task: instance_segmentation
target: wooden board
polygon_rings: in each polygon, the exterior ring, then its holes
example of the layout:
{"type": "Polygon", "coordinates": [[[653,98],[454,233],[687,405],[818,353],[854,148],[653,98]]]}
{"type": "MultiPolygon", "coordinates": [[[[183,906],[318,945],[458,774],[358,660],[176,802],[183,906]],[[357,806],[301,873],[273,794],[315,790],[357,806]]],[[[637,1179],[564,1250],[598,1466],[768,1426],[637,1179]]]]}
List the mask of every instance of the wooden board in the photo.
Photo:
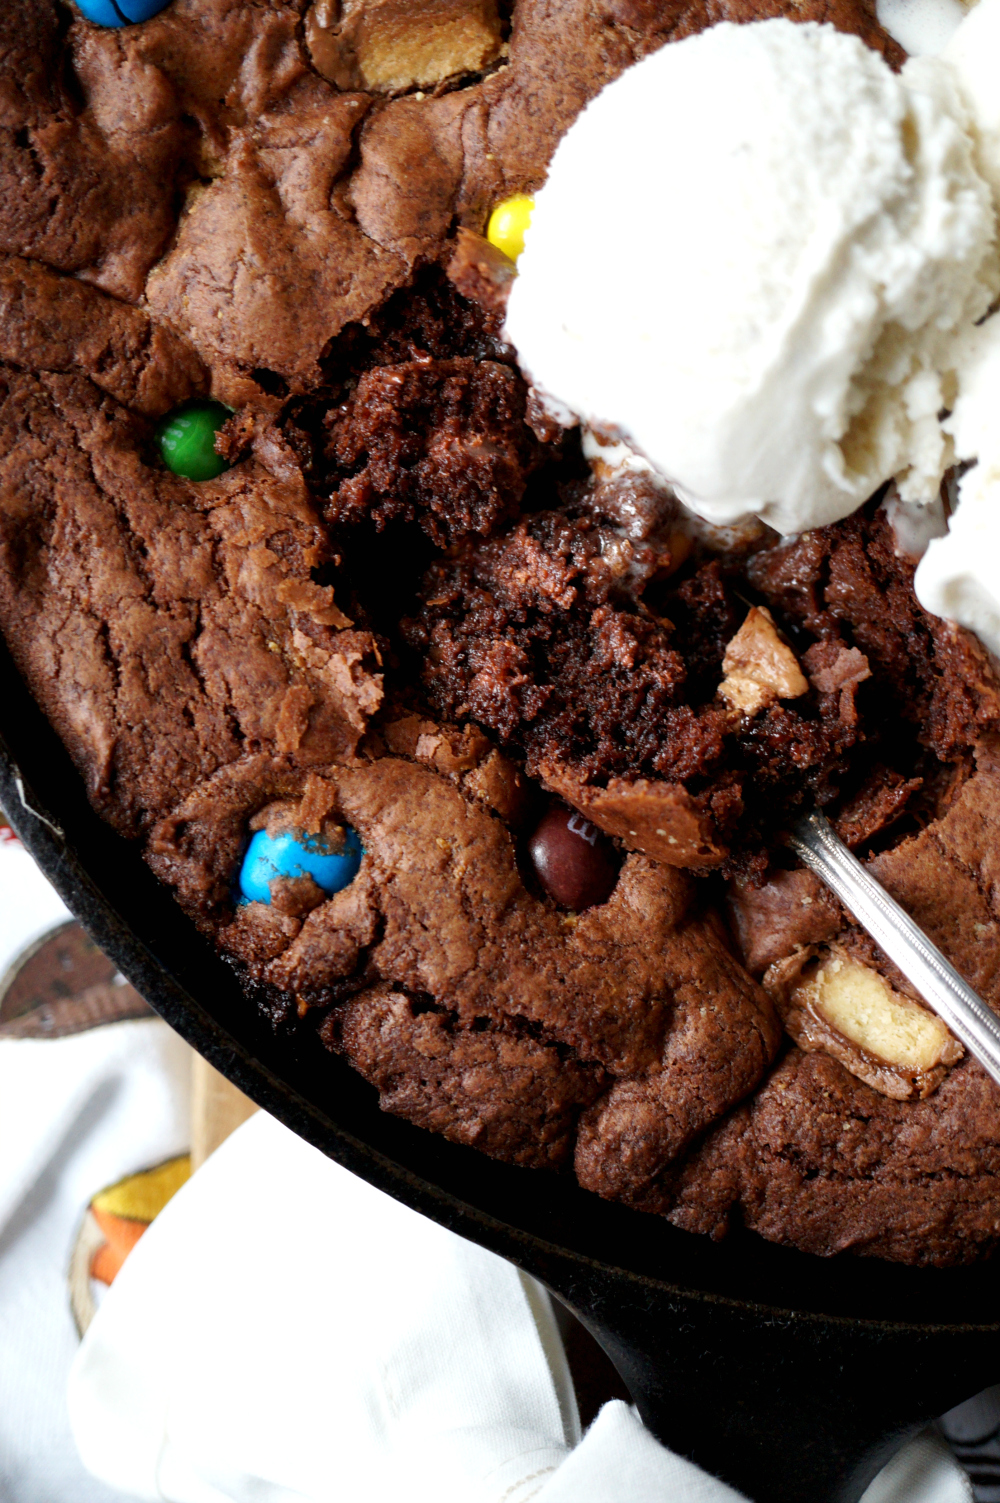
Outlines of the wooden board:
{"type": "Polygon", "coordinates": [[[227,1080],[197,1053],[192,1053],[191,1149],[192,1172],[196,1170],[229,1135],[258,1109],[254,1103],[227,1080]]]}

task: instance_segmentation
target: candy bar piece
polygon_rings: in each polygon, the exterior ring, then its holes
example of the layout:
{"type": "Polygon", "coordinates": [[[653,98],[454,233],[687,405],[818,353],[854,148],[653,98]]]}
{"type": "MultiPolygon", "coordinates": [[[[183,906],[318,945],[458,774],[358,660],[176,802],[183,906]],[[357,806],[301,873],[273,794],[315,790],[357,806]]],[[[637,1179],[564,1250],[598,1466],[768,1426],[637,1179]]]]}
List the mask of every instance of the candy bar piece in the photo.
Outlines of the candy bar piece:
{"type": "Polygon", "coordinates": [[[823,1050],[841,1061],[850,1072],[884,1095],[897,1100],[928,1097],[939,1086],[950,1068],[964,1053],[961,1045],[936,1015],[894,989],[876,969],[857,960],[837,944],[803,952],[771,967],[764,977],[764,986],[782,1013],[787,1030],[803,1050],[823,1050]]]}
{"type": "Polygon", "coordinates": [[[806,693],[809,685],[792,651],[780,636],[769,611],[765,608],[752,607],[739,631],[729,643],[723,661],[724,680],[719,684],[719,693],[732,707],[752,715],[781,699],[797,698],[806,693]]]}
{"type": "Polygon", "coordinates": [[[542,785],[576,807],[585,818],[607,834],[620,838],[627,849],[640,851],[665,865],[704,868],[720,865],[728,850],[718,842],[713,819],[684,788],[666,781],[610,779],[606,789],[587,785],[568,767],[553,761],[538,765],[542,785]]]}
{"type": "Polygon", "coordinates": [[[431,88],[454,75],[478,72],[502,55],[503,45],[495,0],[346,0],[341,7],[336,0],[315,0],[306,18],[306,39],[316,70],[340,88],[393,94],[412,88],[431,88]]]}

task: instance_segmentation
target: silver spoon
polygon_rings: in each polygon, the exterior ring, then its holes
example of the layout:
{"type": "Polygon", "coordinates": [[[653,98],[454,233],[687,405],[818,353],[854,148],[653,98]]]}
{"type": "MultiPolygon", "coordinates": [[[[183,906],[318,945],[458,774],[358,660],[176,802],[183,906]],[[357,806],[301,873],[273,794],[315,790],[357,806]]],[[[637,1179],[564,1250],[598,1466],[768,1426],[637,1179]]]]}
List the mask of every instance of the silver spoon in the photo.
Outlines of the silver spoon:
{"type": "Polygon", "coordinates": [[[996,1082],[1000,1085],[1000,1017],[974,992],[922,930],[849,851],[821,813],[814,812],[798,820],[791,830],[789,844],[806,866],[818,875],[845,905],[996,1082]]]}

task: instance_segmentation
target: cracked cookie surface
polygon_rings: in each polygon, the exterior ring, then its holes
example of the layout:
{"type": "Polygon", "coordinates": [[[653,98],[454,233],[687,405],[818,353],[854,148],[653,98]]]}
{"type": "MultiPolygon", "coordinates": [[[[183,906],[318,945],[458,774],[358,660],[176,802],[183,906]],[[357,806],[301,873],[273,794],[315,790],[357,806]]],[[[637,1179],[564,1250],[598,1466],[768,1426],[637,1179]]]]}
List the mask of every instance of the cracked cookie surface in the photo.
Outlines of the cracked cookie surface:
{"type": "MultiPolygon", "coordinates": [[[[380,1087],[385,1105],[469,1142],[476,1092],[450,1127],[447,1107],[468,1068],[504,1122],[483,1125],[484,1147],[520,1162],[553,1162],[549,1128],[569,1111],[586,1112],[575,1142],[576,1173],[584,1185],[630,1203],[658,1207],[660,1179],[683,1147],[758,1081],[776,1047],[780,1033],[770,1002],[726,950],[713,923],[699,914],[690,877],[637,856],[628,857],[608,901],[571,916],[529,890],[520,876],[511,829],[492,810],[501,783],[476,779],[481,763],[452,779],[415,760],[384,756],[373,763],[305,770],[263,758],[234,763],[197,790],[151,832],[152,867],[253,978],[304,1013],[355,993],[323,1021],[323,1036],[380,1087]],[[259,903],[232,907],[230,882],[249,820],[270,803],[297,799],[296,825],[307,831],[329,816],[355,828],[367,853],[355,882],[300,919],[259,903]],[[549,1126],[532,1148],[539,1111],[549,1126]],[[523,1091],[527,1102],[519,1126],[515,1104],[523,1091]],[[505,1057],[517,1066],[506,1076],[499,1066],[505,1057]]],[[[564,1158],[573,1151],[569,1125],[560,1138],[564,1158]]]]}
{"type": "Polygon", "coordinates": [[[202,487],[150,467],[151,430],[146,420],[118,405],[82,373],[6,369],[0,370],[0,620],[14,657],[77,763],[96,808],[124,834],[135,835],[175,802],[179,793],[250,747],[294,751],[305,761],[343,754],[356,744],[382,695],[377,650],[371,634],[354,629],[335,603],[333,589],[312,577],[332,553],[300,477],[278,478],[253,459],[202,487]]]}

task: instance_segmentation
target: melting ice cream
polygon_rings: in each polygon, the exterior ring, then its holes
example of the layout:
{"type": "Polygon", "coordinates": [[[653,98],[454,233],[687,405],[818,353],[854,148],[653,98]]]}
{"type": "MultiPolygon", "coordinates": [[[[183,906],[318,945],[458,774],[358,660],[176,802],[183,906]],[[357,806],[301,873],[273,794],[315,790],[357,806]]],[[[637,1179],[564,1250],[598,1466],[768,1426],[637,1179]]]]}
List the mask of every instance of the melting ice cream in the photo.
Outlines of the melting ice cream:
{"type": "Polygon", "coordinates": [[[985,0],[957,29],[942,56],[912,58],[898,75],[857,39],[826,26],[771,20],[747,26],[724,24],[652,54],[612,83],[587,107],[559,145],[537,203],[508,308],[507,331],[530,378],[558,409],[625,442],[671,483],[691,509],[718,524],[753,513],[787,534],[845,517],[892,477],[904,502],[930,506],[955,458],[982,460],[965,478],[950,535],[931,544],[917,581],[927,607],[960,620],[1000,649],[1000,443],[988,435],[1000,390],[1000,321],[987,317],[1000,291],[995,219],[1000,179],[1000,97],[993,82],[1000,57],[1000,0],[985,0]]]}

